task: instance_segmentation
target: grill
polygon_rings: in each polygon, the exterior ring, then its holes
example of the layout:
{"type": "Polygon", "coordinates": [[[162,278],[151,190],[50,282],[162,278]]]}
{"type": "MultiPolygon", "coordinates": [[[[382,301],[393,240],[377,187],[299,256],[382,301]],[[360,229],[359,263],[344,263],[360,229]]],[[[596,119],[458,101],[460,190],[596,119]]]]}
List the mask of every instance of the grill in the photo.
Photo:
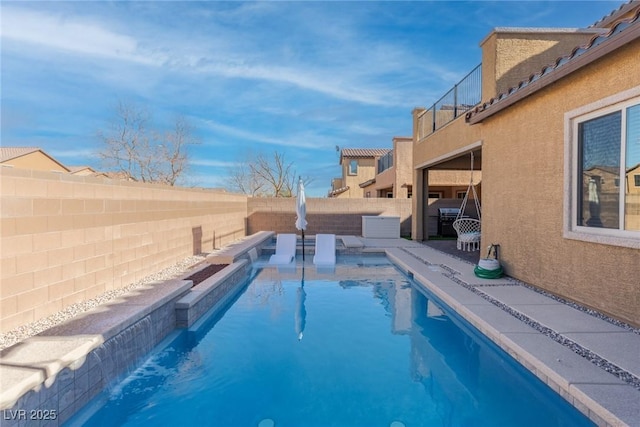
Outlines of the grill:
{"type": "Polygon", "coordinates": [[[457,235],[453,227],[453,223],[456,219],[459,213],[460,209],[458,208],[438,208],[438,235],[444,237],[456,237],[457,235]]]}

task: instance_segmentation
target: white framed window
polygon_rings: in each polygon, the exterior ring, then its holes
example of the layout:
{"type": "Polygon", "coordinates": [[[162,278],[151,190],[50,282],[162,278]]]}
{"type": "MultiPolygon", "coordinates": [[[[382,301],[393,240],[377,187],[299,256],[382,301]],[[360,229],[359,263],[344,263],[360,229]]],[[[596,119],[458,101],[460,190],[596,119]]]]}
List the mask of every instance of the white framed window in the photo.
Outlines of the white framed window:
{"type": "Polygon", "coordinates": [[[565,209],[564,236],[568,238],[627,247],[640,248],[640,190],[635,185],[634,175],[640,173],[640,88],[636,88],[565,114],[565,209]]]}

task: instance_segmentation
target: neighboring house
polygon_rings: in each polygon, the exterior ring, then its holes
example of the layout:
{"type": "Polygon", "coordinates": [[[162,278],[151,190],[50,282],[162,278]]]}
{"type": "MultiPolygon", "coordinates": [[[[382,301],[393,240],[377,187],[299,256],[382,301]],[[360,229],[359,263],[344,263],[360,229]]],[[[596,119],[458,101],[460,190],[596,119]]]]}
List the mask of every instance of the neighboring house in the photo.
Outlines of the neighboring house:
{"type": "Polygon", "coordinates": [[[472,151],[482,175],[482,248],[499,243],[501,261],[508,274],[552,293],[594,308],[637,326],[640,322],[640,212],[634,177],[640,162],[640,63],[640,1],[631,1],[590,27],[583,29],[495,29],[481,42],[482,54],[480,96],[454,105],[448,100],[465,98],[460,96],[439,101],[430,109],[414,109],[414,174],[412,234],[417,241],[427,239],[427,204],[424,197],[431,191],[431,174],[438,169],[466,169],[472,151]]]}
{"type": "MultiPolygon", "coordinates": [[[[626,170],[625,192],[626,190],[625,203],[625,223],[629,229],[640,230],[640,163],[639,163],[626,170]]],[[[640,151],[640,144],[638,144],[638,148],[640,151]]]]}
{"type": "Polygon", "coordinates": [[[640,194],[640,163],[639,163],[627,169],[626,174],[626,178],[625,182],[627,195],[634,194],[640,194]]]}
{"type": "Polygon", "coordinates": [[[37,147],[0,147],[0,164],[3,166],[8,166],[20,169],[27,169],[47,171],[64,172],[68,173],[69,169],[61,163],[37,147]]]}
{"type": "MultiPolygon", "coordinates": [[[[341,163],[343,167],[343,177],[334,179],[329,197],[370,198],[413,198],[413,137],[394,137],[392,141],[392,149],[375,150],[369,149],[344,149],[341,158],[341,163]],[[370,154],[368,161],[364,160],[363,154],[370,154]],[[355,191],[350,190],[356,185],[355,191]]],[[[448,170],[439,170],[431,173],[428,197],[433,199],[454,198],[461,199],[467,190],[471,176],[470,171],[448,170]]],[[[479,184],[481,179],[481,171],[475,171],[473,176],[475,184],[479,184]]]]}
{"type": "Polygon", "coordinates": [[[328,197],[349,198],[360,198],[364,197],[364,191],[359,185],[375,178],[378,159],[388,153],[390,149],[352,148],[342,148],[340,155],[340,164],[342,168],[342,178],[335,178],[332,182],[332,187],[328,197]]]}
{"type": "Polygon", "coordinates": [[[68,168],[71,174],[81,176],[94,176],[99,173],[97,172],[92,168],[88,166],[68,166],[68,168]]]}
{"type": "Polygon", "coordinates": [[[80,176],[108,177],[116,179],[120,179],[120,177],[113,174],[108,174],[97,171],[88,166],[66,166],[54,158],[38,147],[0,147],[0,165],[22,169],[62,172],[80,176]]]}
{"type": "Polygon", "coordinates": [[[365,198],[412,198],[412,137],[394,137],[392,141],[393,148],[377,160],[375,174],[374,178],[359,184],[363,190],[365,198]]]}

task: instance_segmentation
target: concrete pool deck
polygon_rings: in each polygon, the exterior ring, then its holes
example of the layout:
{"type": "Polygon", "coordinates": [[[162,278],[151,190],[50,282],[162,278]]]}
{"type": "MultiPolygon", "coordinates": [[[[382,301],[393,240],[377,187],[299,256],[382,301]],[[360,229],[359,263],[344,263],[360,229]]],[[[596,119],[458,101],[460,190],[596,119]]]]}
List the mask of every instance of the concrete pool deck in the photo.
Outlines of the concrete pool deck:
{"type": "Polygon", "coordinates": [[[448,305],[596,423],[603,426],[640,426],[640,332],[636,329],[620,325],[539,291],[512,278],[484,279],[476,277],[473,271],[474,264],[420,243],[399,239],[362,239],[365,251],[384,250],[391,260],[448,305]]]}
{"type": "MultiPolygon", "coordinates": [[[[473,274],[474,264],[455,253],[449,254],[424,244],[403,239],[373,239],[350,236],[338,236],[342,244],[338,246],[338,254],[385,253],[393,263],[413,277],[417,283],[430,291],[599,425],[640,427],[640,331],[617,323],[538,291],[527,285],[510,278],[480,279],[473,274]]],[[[129,337],[120,337],[118,341],[152,346],[154,341],[143,340],[151,331],[158,335],[156,341],[177,323],[175,306],[179,308],[195,296],[189,293],[190,283],[177,279],[146,287],[77,319],[41,334],[26,342],[3,351],[0,366],[0,395],[4,408],[12,408],[13,402],[21,396],[26,406],[43,409],[54,408],[58,418],[54,420],[39,419],[35,425],[57,425],[80,408],[106,382],[100,376],[105,367],[125,363],[122,352],[110,360],[108,351],[96,352],[115,331],[115,324],[127,317],[129,323],[145,316],[146,322],[138,322],[129,337]],[[32,390],[32,384],[43,384],[32,390]]],[[[246,238],[211,257],[210,263],[223,255],[242,264],[247,263],[251,249],[266,242],[274,233],[262,232],[246,238]]],[[[25,418],[17,418],[30,413],[7,409],[2,411],[3,425],[24,425],[25,418]]],[[[47,415],[42,410],[35,415],[47,415]]]]}

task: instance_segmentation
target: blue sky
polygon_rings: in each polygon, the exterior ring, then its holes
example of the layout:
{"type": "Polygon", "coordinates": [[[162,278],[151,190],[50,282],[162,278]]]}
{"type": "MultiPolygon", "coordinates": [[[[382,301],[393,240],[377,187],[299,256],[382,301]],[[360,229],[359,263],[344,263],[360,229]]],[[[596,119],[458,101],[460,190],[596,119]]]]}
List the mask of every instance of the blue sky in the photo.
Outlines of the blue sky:
{"type": "Polygon", "coordinates": [[[172,124],[177,114],[185,116],[195,128],[201,143],[191,148],[192,168],[188,180],[189,186],[222,187],[231,170],[251,154],[281,152],[300,175],[308,178],[307,196],[325,197],[333,177],[341,176],[336,147],[390,148],[393,136],[411,136],[413,108],[430,106],[481,61],[480,41],[495,27],[586,27],[621,6],[621,1],[511,1],[307,2],[140,1],[136,2],[5,2],[1,3],[1,145],[6,146],[38,146],[67,165],[87,165],[101,169],[94,153],[100,148],[97,132],[112,122],[117,102],[124,102],[148,109],[157,128],[172,124]]]}

